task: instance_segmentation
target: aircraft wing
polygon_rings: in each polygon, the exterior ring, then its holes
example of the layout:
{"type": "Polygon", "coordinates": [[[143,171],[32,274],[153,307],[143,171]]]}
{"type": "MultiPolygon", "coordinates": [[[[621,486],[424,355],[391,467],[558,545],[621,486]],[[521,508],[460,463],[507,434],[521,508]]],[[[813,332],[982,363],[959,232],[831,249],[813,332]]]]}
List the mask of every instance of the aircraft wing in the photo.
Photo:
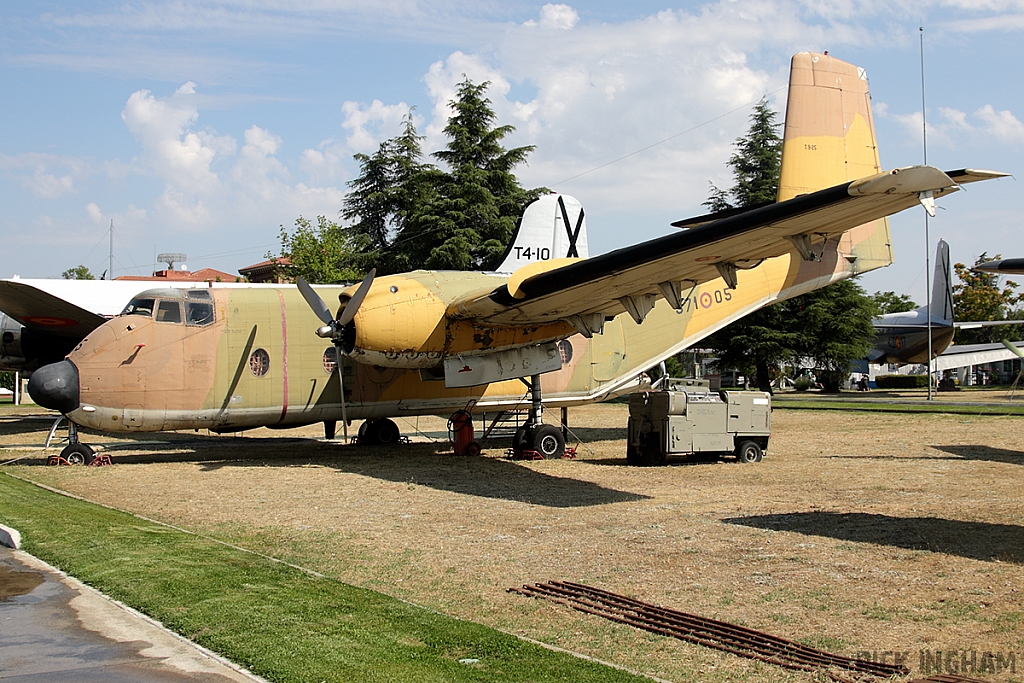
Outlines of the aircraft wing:
{"type": "Polygon", "coordinates": [[[659,296],[679,300],[691,287],[720,277],[734,287],[736,270],[756,267],[763,259],[779,256],[796,248],[805,258],[814,258],[824,239],[834,238],[855,227],[917,205],[957,190],[960,183],[999,177],[1007,174],[967,169],[945,173],[931,166],[915,166],[886,172],[740,213],[680,222],[685,230],[602,255],[568,263],[540,262],[514,272],[505,285],[487,293],[471,295],[448,306],[449,315],[492,325],[524,325],[569,320],[579,328],[599,329],[599,319],[628,311],[639,322],[659,296]]]}
{"type": "Polygon", "coordinates": [[[13,280],[0,280],[0,310],[30,329],[62,337],[83,337],[106,321],[105,317],[82,308],[60,297],[24,282],[13,280]]]}

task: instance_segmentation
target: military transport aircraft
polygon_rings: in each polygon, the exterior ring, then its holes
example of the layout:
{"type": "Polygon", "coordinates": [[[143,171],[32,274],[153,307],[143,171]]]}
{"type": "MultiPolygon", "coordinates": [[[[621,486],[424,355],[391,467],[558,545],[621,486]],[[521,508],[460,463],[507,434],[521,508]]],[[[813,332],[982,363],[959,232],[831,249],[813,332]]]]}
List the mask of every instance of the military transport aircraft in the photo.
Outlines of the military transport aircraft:
{"type": "MultiPolygon", "coordinates": [[[[928,363],[928,306],[922,306],[912,311],[887,314],[873,318],[872,322],[876,330],[875,344],[868,357],[869,362],[879,364],[891,364],[928,363]]],[[[937,357],[950,349],[956,329],[975,329],[994,326],[1024,324],[1021,320],[954,321],[954,312],[951,265],[948,245],[943,239],[937,245],[930,305],[932,346],[932,358],[937,357]]],[[[1006,351],[1001,344],[987,345],[986,350],[1006,351]]]]}
{"type": "MultiPolygon", "coordinates": [[[[966,169],[945,173],[927,165],[880,171],[865,71],[824,54],[800,53],[793,58],[785,124],[779,202],[754,209],[682,221],[678,232],[591,258],[576,258],[571,246],[582,232],[581,217],[555,198],[544,208],[554,235],[566,234],[565,252],[537,248],[515,237],[510,251],[529,261],[510,274],[419,271],[375,278],[372,273],[357,287],[280,287],[256,290],[152,290],[136,296],[122,315],[94,330],[62,361],[34,372],[28,391],[39,404],[63,412],[72,425],[121,432],[206,428],[224,433],[259,426],[283,428],[322,422],[329,437],[337,420],[365,419],[362,429],[369,440],[391,441],[398,433],[391,416],[450,413],[461,409],[495,411],[529,403],[531,418],[514,436],[513,446],[552,457],[564,449],[561,431],[542,422],[542,405],[567,406],[600,400],[635,388],[643,371],[753,310],[892,262],[887,215],[921,204],[931,211],[935,198],[957,190],[961,184],[1005,175],[966,169]],[[319,297],[336,297],[341,305],[334,316],[319,297]]],[[[93,456],[73,431],[65,455],[82,460],[93,456]]]]}
{"type": "MultiPolygon", "coordinates": [[[[0,370],[19,371],[29,373],[39,367],[62,360],[86,335],[121,312],[134,295],[138,293],[141,283],[133,280],[81,280],[0,278],[0,370]]],[[[167,280],[162,286],[173,288],[194,288],[201,285],[194,281],[167,280]]],[[[246,283],[210,283],[214,287],[264,287],[246,283]]]]}

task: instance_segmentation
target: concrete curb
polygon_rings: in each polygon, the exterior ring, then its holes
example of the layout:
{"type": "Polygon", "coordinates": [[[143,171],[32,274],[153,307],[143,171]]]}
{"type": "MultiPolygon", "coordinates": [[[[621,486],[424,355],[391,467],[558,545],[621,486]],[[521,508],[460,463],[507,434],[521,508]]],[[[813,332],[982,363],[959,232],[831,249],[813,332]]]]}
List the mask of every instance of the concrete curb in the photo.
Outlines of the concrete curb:
{"type": "Polygon", "coordinates": [[[15,549],[20,549],[21,535],[17,530],[0,524],[0,545],[15,549]]]}

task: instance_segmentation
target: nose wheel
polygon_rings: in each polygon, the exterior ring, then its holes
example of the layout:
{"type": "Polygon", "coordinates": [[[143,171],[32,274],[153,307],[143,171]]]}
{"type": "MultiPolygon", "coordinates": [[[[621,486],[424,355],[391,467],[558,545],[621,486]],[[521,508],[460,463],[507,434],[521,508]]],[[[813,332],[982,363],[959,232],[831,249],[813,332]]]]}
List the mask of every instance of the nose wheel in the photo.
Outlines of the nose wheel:
{"type": "MultiPolygon", "coordinates": [[[[110,456],[105,454],[97,456],[93,448],[79,440],[77,426],[74,422],[68,421],[68,429],[67,444],[61,451],[59,455],[51,455],[48,459],[48,465],[92,465],[111,464],[110,456]]],[[[52,426],[46,440],[44,448],[48,448],[61,424],[66,418],[62,415],[52,426]]]]}

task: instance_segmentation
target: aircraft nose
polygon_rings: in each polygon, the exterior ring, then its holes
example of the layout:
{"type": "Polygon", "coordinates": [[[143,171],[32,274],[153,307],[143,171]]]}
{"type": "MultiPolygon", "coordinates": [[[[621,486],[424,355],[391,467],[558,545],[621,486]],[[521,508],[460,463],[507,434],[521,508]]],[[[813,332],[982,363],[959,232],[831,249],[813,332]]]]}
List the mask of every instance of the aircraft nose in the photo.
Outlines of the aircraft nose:
{"type": "Polygon", "coordinates": [[[70,413],[79,407],[79,375],[77,367],[69,360],[65,360],[44,366],[33,372],[28,384],[28,391],[31,397],[38,405],[58,411],[64,414],[70,413]]]}

